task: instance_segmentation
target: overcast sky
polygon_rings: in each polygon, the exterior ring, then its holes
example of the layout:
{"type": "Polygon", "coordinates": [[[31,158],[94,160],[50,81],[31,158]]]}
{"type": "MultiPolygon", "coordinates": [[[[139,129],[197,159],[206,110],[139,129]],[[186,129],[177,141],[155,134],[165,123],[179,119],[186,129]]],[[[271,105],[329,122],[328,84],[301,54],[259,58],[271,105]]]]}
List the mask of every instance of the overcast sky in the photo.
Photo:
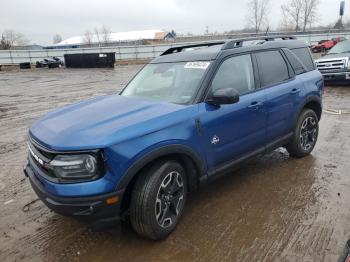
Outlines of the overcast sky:
{"type": "MultiPolygon", "coordinates": [[[[24,34],[32,43],[45,44],[51,44],[53,35],[57,33],[62,35],[63,39],[74,36],[81,35],[87,30],[105,24],[114,32],[150,29],[157,29],[174,30],[179,33],[203,33],[208,24],[210,32],[216,31],[221,32],[232,29],[240,29],[246,26],[247,6],[248,0],[59,0],[0,0],[0,33],[5,29],[13,29],[24,34]]],[[[319,24],[335,23],[339,15],[339,0],[321,0],[319,7],[319,24]]],[[[279,25],[281,18],[280,5],[288,0],[271,0],[270,21],[271,27],[275,28],[279,25]]],[[[345,19],[350,18],[350,0],[346,0],[345,19]]]]}

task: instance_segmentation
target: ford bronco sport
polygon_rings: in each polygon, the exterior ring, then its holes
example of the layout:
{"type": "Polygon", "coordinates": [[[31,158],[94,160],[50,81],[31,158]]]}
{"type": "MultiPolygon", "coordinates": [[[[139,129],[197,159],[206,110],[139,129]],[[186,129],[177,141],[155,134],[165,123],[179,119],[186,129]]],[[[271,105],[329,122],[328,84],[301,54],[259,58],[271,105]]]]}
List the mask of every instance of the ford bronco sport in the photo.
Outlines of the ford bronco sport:
{"type": "Polygon", "coordinates": [[[231,170],[252,157],[266,153],[279,147],[285,147],[292,157],[304,157],[313,150],[318,136],[318,123],[321,117],[323,80],[321,74],[316,69],[306,44],[291,37],[264,37],[173,47],[166,51],[143,68],[120,93],[96,98],[68,106],[46,115],[30,127],[28,163],[24,170],[35,192],[47,206],[58,213],[102,223],[114,223],[122,218],[130,219],[133,229],[144,237],[156,240],[165,238],[177,225],[183,213],[188,194],[202,184],[231,170]]]}

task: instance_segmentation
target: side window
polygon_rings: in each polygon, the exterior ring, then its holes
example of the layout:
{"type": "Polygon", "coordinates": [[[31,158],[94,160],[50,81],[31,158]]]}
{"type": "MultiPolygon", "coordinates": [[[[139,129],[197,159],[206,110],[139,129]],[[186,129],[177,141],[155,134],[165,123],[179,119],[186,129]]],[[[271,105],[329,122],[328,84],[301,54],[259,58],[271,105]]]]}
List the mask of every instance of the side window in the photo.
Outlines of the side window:
{"type": "Polygon", "coordinates": [[[298,57],[296,57],[296,55],[288,49],[286,48],[284,48],[282,49],[287,58],[291,65],[296,75],[302,74],[308,71],[306,69],[305,67],[298,57]]]}
{"type": "Polygon", "coordinates": [[[299,48],[297,49],[291,49],[291,50],[300,60],[304,65],[306,67],[307,71],[311,71],[315,70],[314,63],[310,53],[308,49],[309,48],[299,48]]]}
{"type": "Polygon", "coordinates": [[[227,59],[222,63],[213,80],[211,88],[212,92],[219,89],[233,88],[237,90],[240,95],[244,94],[251,91],[255,89],[254,74],[252,61],[250,53],[247,55],[243,55],[232,57],[227,59]]]}
{"type": "Polygon", "coordinates": [[[268,86],[282,82],[289,79],[289,74],[287,65],[285,61],[279,51],[275,50],[273,51],[269,51],[256,53],[257,63],[258,61],[260,79],[262,87],[268,86]]]}

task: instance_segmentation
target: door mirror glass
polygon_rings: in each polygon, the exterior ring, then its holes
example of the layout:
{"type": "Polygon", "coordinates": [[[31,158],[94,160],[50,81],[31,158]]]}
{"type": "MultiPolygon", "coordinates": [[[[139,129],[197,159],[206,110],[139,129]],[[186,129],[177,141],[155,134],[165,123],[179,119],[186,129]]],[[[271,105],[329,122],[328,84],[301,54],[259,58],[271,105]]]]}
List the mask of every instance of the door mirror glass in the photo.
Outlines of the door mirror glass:
{"type": "Polygon", "coordinates": [[[223,89],[218,89],[213,92],[210,98],[210,99],[207,100],[207,103],[216,105],[231,104],[237,103],[239,100],[239,94],[236,89],[230,88],[227,88],[223,89]]]}

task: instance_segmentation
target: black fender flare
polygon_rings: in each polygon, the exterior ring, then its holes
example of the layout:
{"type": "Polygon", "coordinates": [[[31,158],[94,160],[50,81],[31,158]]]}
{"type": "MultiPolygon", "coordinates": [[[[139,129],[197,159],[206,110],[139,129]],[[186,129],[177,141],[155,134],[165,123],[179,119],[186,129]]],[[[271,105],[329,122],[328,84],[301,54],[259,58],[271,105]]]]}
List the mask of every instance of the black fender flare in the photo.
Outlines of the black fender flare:
{"type": "Polygon", "coordinates": [[[308,96],[305,100],[300,106],[298,110],[298,112],[296,116],[295,117],[295,121],[297,121],[299,116],[306,105],[311,102],[315,102],[318,103],[321,109],[320,117],[322,114],[322,100],[319,96],[315,95],[311,95],[309,96],[308,96]]]}
{"type": "Polygon", "coordinates": [[[193,162],[195,166],[199,173],[197,178],[199,178],[205,174],[205,168],[203,163],[199,156],[189,147],[181,144],[174,144],[170,145],[164,146],[153,150],[133,163],[127,170],[122,177],[117,186],[117,191],[126,189],[129,184],[132,180],[144,166],[159,158],[164,157],[171,154],[179,154],[184,155],[190,158],[193,162]]]}

